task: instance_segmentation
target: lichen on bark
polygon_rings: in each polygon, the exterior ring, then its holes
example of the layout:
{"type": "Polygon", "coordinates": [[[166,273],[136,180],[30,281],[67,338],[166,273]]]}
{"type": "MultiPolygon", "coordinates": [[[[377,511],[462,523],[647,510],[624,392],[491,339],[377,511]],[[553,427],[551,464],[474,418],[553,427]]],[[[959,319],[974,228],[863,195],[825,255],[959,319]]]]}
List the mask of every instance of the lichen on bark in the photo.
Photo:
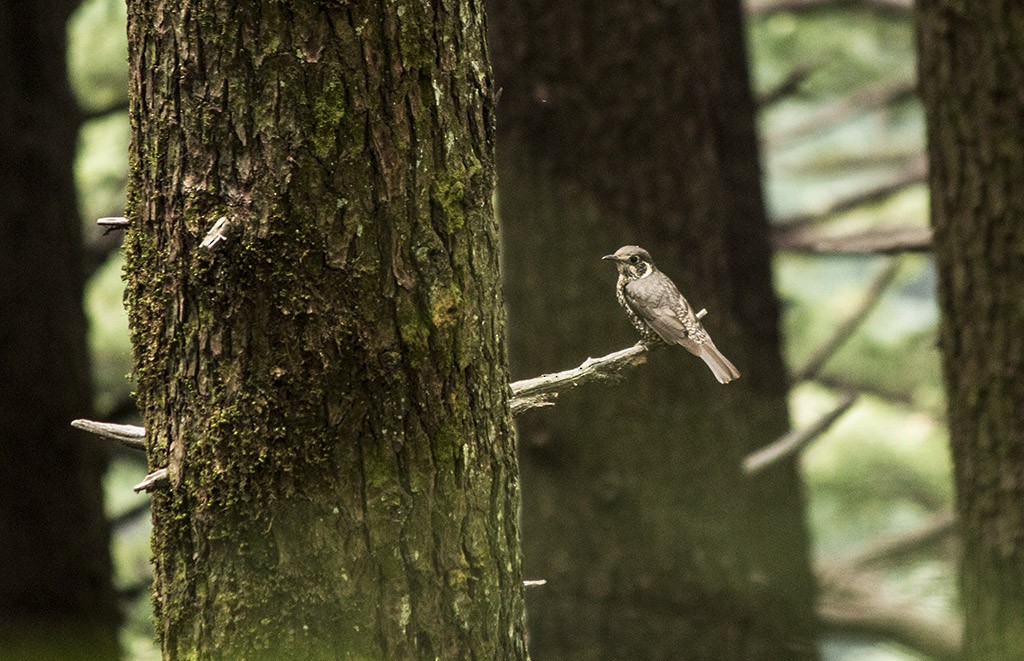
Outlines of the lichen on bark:
{"type": "Polygon", "coordinates": [[[504,326],[491,195],[494,186],[492,93],[481,12],[473,2],[440,3],[428,12],[414,3],[191,2],[129,2],[133,138],[126,281],[140,402],[149,435],[150,463],[168,462],[172,485],[154,496],[155,602],[164,657],[517,658],[524,657],[519,549],[517,465],[509,422],[504,326]],[[197,244],[220,214],[231,219],[231,239],[217,251],[200,251],[197,244]]]}

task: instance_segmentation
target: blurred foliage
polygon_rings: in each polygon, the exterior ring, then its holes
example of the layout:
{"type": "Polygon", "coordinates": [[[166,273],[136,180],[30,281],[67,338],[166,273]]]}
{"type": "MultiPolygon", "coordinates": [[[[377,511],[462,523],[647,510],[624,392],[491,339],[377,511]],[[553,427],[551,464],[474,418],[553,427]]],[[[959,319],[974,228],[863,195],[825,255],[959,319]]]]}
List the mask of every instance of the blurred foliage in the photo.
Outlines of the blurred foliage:
{"type": "MultiPolygon", "coordinates": [[[[851,339],[824,366],[820,381],[795,386],[791,400],[795,427],[807,426],[836,403],[840,393],[821,384],[841,383],[870,392],[802,455],[811,526],[819,559],[850,554],[883,536],[913,528],[935,511],[952,508],[952,491],[936,333],[935,273],[929,256],[903,256],[897,279],[851,339]]],[[[765,109],[761,116],[766,192],[772,216],[781,222],[794,216],[821,212],[839,200],[890,181],[923,154],[923,124],[920,106],[911,96],[858,109],[848,101],[866,89],[889,90],[912,84],[915,74],[913,34],[909,21],[852,9],[832,9],[751,19],[749,26],[753,84],[761,94],[775,87],[799,66],[812,71],[798,91],[765,109]]],[[[125,8],[119,0],[87,0],[69,25],[69,69],[82,108],[97,115],[83,125],[76,171],[87,238],[96,239],[95,217],[123,213],[129,131],[125,103],[127,86],[125,8]]],[[[884,264],[879,257],[830,257],[781,254],[776,259],[776,285],[784,303],[784,334],[790,368],[801,366],[859,306],[866,289],[884,264]]],[[[121,259],[115,257],[94,273],[87,290],[98,409],[109,410],[129,392],[130,348],[121,298],[121,259]]],[[[915,609],[938,618],[954,616],[955,582],[949,557],[925,557],[887,570],[886,589],[913,598],[915,609]]],[[[926,186],[917,184],[829,219],[819,231],[836,236],[878,227],[925,226],[928,206],[926,186]]],[[[149,577],[148,516],[116,529],[114,551],[119,587],[134,587],[149,577]]],[[[827,659],[910,659],[918,656],[885,641],[835,635],[822,642],[827,659]]],[[[128,607],[124,641],[132,659],[158,658],[149,617],[148,589],[128,607]]],[[[108,476],[109,510],[113,516],[143,499],[129,489],[145,472],[140,462],[117,458],[108,476]]]]}

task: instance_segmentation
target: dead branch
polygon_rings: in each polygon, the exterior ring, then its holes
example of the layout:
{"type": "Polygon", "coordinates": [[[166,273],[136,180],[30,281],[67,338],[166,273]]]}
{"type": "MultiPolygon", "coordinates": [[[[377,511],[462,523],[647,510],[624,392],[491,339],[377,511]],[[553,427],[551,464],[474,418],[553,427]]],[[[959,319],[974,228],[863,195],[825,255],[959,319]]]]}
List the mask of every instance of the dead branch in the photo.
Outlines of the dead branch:
{"type": "Polygon", "coordinates": [[[828,104],[805,121],[794,127],[767,136],[769,143],[780,146],[813,137],[834,128],[851,119],[894,106],[915,98],[917,90],[916,80],[900,79],[882,81],[859,88],[847,96],[828,104]]]}
{"type": "Polygon", "coordinates": [[[818,348],[801,368],[795,371],[791,378],[793,383],[813,378],[819,373],[822,368],[848,340],[874,309],[895,278],[900,264],[898,258],[891,258],[886,266],[873,281],[866,292],[859,308],[852,314],[836,329],[831,338],[818,348]]]}
{"type": "Polygon", "coordinates": [[[754,475],[782,459],[796,454],[823,434],[856,403],[859,396],[853,393],[847,393],[835,407],[806,428],[798,430],[792,430],[774,442],[751,453],[744,459],[743,470],[746,475],[754,475]]]}
{"type": "Polygon", "coordinates": [[[932,245],[932,229],[927,227],[906,227],[902,228],[871,230],[837,237],[821,235],[809,232],[797,232],[778,235],[774,243],[774,248],[779,251],[816,254],[853,255],[878,254],[890,254],[910,252],[930,252],[932,245]]]}
{"type": "Polygon", "coordinates": [[[916,612],[913,603],[887,593],[881,580],[866,572],[838,573],[818,567],[817,572],[820,591],[817,607],[818,617],[825,626],[833,630],[868,635],[897,642],[930,658],[945,660],[959,659],[963,629],[959,623],[945,619],[927,618],[916,612]]]}
{"type": "Polygon", "coordinates": [[[148,499],[145,499],[140,502],[120,513],[110,518],[110,525],[115,530],[125,527],[133,523],[150,510],[150,503],[148,499]]]}
{"type": "Polygon", "coordinates": [[[144,491],[149,492],[165,486],[169,483],[169,477],[168,468],[162,467],[150,473],[139,483],[133,487],[133,491],[138,492],[144,491]]]}
{"type": "Polygon", "coordinates": [[[798,13],[839,8],[861,8],[895,14],[901,17],[910,18],[913,5],[911,0],[748,0],[746,7],[747,15],[754,17],[766,17],[785,12],[798,13]]]}
{"type": "MultiPolygon", "coordinates": [[[[626,369],[638,366],[646,362],[646,352],[661,345],[648,345],[639,341],[636,345],[598,358],[589,358],[576,368],[529,379],[517,381],[511,384],[512,393],[511,406],[512,414],[516,415],[531,409],[554,405],[554,401],[561,393],[587,383],[605,380],[615,380],[620,378],[626,369]]],[[[695,314],[698,319],[702,319],[708,313],[704,308],[695,314]]]]}
{"type": "Polygon", "coordinates": [[[831,220],[836,216],[850,211],[862,206],[883,201],[913,186],[925,183],[927,178],[927,160],[921,155],[908,162],[905,166],[895,177],[882,184],[835,201],[822,211],[812,213],[795,215],[785,219],[781,219],[773,230],[773,246],[783,244],[788,240],[787,236],[793,236],[809,227],[831,220]]]}
{"type": "Polygon", "coordinates": [[[117,441],[123,445],[135,450],[145,451],[145,429],[139,426],[101,422],[83,419],[77,419],[71,422],[72,427],[110,439],[117,441]]]}
{"type": "Polygon", "coordinates": [[[758,109],[763,110],[791,96],[797,94],[808,78],[821,68],[821,62],[812,62],[797,65],[776,85],[759,96],[757,100],[758,109]]]}
{"type": "Polygon", "coordinates": [[[624,370],[638,366],[646,362],[646,353],[650,350],[649,346],[641,342],[631,347],[597,358],[589,358],[578,367],[555,373],[518,381],[511,384],[512,392],[511,408],[513,416],[533,408],[554,405],[554,401],[561,393],[587,383],[604,380],[620,379],[624,370]]]}
{"type": "Polygon", "coordinates": [[[129,109],[129,103],[127,98],[123,98],[107,106],[93,110],[80,111],[79,116],[79,121],[83,123],[97,119],[101,119],[116,113],[127,112],[129,109]]]}
{"type": "Polygon", "coordinates": [[[840,567],[846,570],[861,571],[883,564],[895,562],[922,552],[949,539],[954,535],[956,527],[956,517],[952,511],[945,510],[935,513],[919,526],[908,531],[880,539],[851,555],[827,563],[833,573],[840,567]]]}
{"type": "Polygon", "coordinates": [[[813,379],[817,383],[827,388],[846,392],[853,391],[883,400],[889,404],[912,408],[917,408],[917,403],[913,397],[905,391],[883,385],[851,380],[848,375],[816,374],[813,379]]]}

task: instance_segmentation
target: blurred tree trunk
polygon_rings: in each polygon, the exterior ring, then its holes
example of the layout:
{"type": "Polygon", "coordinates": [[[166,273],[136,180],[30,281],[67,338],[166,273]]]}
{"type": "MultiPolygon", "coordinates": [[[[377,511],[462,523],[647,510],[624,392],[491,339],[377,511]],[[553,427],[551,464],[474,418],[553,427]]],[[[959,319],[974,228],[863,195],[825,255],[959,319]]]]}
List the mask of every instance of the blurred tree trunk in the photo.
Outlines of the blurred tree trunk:
{"type": "Polygon", "coordinates": [[[935,253],[939,276],[940,332],[963,549],[960,584],[965,622],[964,657],[971,659],[1024,659],[1024,379],[1024,186],[1021,182],[1024,160],[1024,6],[1012,0],[960,3],[926,0],[918,4],[920,78],[927,119],[935,253]]]}
{"type": "Polygon", "coordinates": [[[0,658],[116,658],[118,617],[113,588],[101,480],[106,465],[102,447],[69,427],[70,420],[90,414],[91,393],[83,299],[82,235],[72,171],[77,139],[77,110],[65,72],[65,25],[77,2],[0,2],[0,264],[0,658]]]}
{"type": "Polygon", "coordinates": [[[704,364],[678,347],[650,355],[650,363],[616,388],[599,387],[563,396],[556,408],[524,416],[519,427],[524,480],[524,547],[526,576],[550,581],[527,594],[531,651],[538,658],[814,659],[815,655],[814,586],[809,564],[802,489],[795,464],[789,461],[752,480],[740,475],[741,457],[787,431],[786,372],[780,356],[777,303],[771,285],[768,225],[762,204],[753,101],[748,81],[739,2],[493,2],[489,16],[497,82],[500,88],[498,165],[513,369],[517,376],[533,375],[629,345],[638,339],[614,297],[615,270],[599,258],[628,242],[645,246],[696,307],[710,310],[705,323],[717,344],[744,374],[736,383],[720,387],[704,364]]]}
{"type": "Polygon", "coordinates": [[[132,139],[127,278],[140,407],[145,416],[151,466],[169,465],[170,485],[154,494],[155,608],[165,658],[517,659],[525,657],[518,521],[518,470],[508,408],[505,334],[492,199],[494,179],[491,83],[482,12],[467,0],[440,5],[432,12],[412,2],[341,4],[215,0],[199,3],[129,1],[132,139]],[[198,247],[209,227],[222,215],[229,219],[227,243],[212,251],[198,247]]]}

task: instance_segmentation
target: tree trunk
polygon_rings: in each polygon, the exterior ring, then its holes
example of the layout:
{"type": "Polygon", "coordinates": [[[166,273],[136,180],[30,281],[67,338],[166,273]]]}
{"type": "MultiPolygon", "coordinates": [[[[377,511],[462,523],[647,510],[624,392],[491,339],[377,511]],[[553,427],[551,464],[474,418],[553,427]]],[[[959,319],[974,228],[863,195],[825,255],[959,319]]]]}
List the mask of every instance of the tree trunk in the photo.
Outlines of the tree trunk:
{"type": "Polygon", "coordinates": [[[960,3],[926,0],[918,4],[920,78],[927,119],[935,254],[939,276],[940,334],[963,551],[960,586],[965,620],[964,655],[970,659],[1019,659],[1024,657],[1024,473],[1024,414],[1024,262],[1021,258],[1024,241],[1024,189],[1019,181],[1024,170],[1024,95],[1024,7],[1012,0],[960,3]]]}
{"type": "Polygon", "coordinates": [[[472,2],[443,3],[428,11],[414,2],[340,4],[214,0],[200,3],[129,1],[132,143],[127,280],[140,406],[147,424],[150,466],[169,465],[170,485],[154,495],[155,604],[164,658],[523,659],[522,590],[519,551],[517,462],[508,411],[505,333],[493,212],[493,96],[482,14],[472,2]],[[221,215],[228,219],[227,239],[212,250],[199,248],[205,234],[221,215]]]}
{"type": "Polygon", "coordinates": [[[116,659],[118,616],[113,588],[101,480],[106,464],[103,448],[69,427],[71,419],[88,416],[92,406],[83,299],[82,235],[72,171],[77,139],[77,110],[65,73],[65,29],[75,2],[28,3],[0,0],[0,204],[0,546],[0,658],[59,658],[116,659]]]}
{"type": "Polygon", "coordinates": [[[500,212],[503,222],[512,361],[517,377],[549,371],[631,344],[638,339],[614,298],[615,271],[599,258],[626,243],[643,245],[697,308],[709,309],[705,324],[720,349],[739,367],[743,377],[728,386],[718,385],[704,364],[678,347],[657,352],[619,388],[596,387],[561,397],[558,407],[524,416],[519,427],[524,479],[524,553],[527,578],[545,578],[550,583],[527,593],[531,652],[539,658],[706,658],[815,658],[814,588],[809,564],[802,491],[795,464],[787,461],[756,480],[742,477],[739,466],[745,453],[775,439],[787,429],[786,375],[780,354],[777,304],[771,288],[768,227],[761,199],[753,101],[748,82],[739,2],[678,3],[601,1],[493,3],[489,14],[497,80],[502,92],[499,119],[500,212]]]}

